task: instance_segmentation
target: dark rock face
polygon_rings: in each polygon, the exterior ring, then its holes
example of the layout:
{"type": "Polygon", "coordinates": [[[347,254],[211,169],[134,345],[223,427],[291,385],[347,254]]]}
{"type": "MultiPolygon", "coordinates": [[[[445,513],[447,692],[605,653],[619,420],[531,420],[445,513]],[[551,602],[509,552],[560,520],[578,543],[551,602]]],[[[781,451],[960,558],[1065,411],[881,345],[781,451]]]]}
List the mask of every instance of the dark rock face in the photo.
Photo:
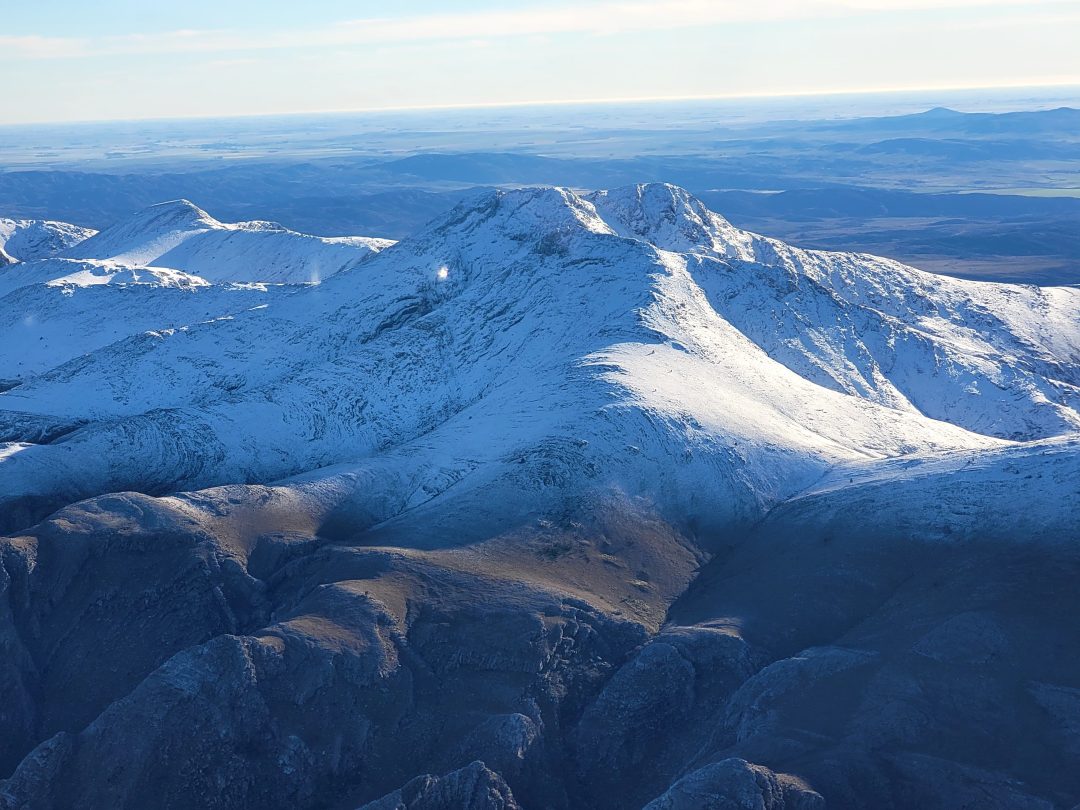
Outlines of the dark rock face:
{"type": "Polygon", "coordinates": [[[0,592],[5,597],[0,604],[0,681],[7,696],[0,711],[0,721],[7,732],[0,740],[0,765],[10,771],[33,743],[61,731],[75,732],[87,725],[113,702],[127,694],[175,652],[258,622],[264,610],[259,583],[245,573],[241,564],[207,536],[179,524],[162,525],[163,510],[154,499],[134,494],[107,498],[67,510],[64,519],[43,524],[36,537],[22,538],[0,545],[0,592]]]}
{"type": "Polygon", "coordinates": [[[1080,563],[1072,551],[949,548],[834,541],[818,548],[811,566],[790,539],[786,559],[762,533],[712,559],[681,598],[676,597],[694,558],[648,556],[671,541],[653,522],[598,514],[626,504],[601,502],[535,531],[448,552],[342,545],[311,536],[229,535],[192,520],[180,501],[124,494],[69,507],[28,535],[2,542],[0,620],[4,781],[0,783],[0,808],[58,808],[592,808],[817,810],[823,806],[1069,808],[1080,794],[1074,763],[1080,737],[1080,671],[1072,655],[1080,637],[1059,623],[1080,608],[1073,585],[1080,563]],[[655,586],[634,603],[609,575],[632,553],[634,582],[647,557],[655,586]],[[842,561],[860,570],[858,592],[846,592],[842,577],[818,578],[842,561]],[[805,611],[832,593],[834,616],[805,611]],[[595,588],[587,600],[569,591],[587,581],[595,588]],[[665,625],[648,618],[669,604],[665,625]]]}
{"type": "Polygon", "coordinates": [[[515,801],[509,788],[500,776],[490,770],[479,760],[463,768],[440,777],[425,775],[417,777],[401,788],[376,801],[364,805],[360,810],[448,810],[455,807],[464,810],[519,810],[520,806],[515,801]]]}
{"type": "Polygon", "coordinates": [[[595,701],[586,709],[573,734],[574,757],[583,789],[597,807],[617,807],[625,801],[631,787],[624,775],[629,772],[638,774],[630,796],[640,805],[663,790],[670,781],[670,774],[678,773],[708,735],[718,713],[737,686],[753,673],[748,647],[737,634],[710,627],[677,627],[658,634],[610,678],[595,701]]]}
{"type": "Polygon", "coordinates": [[[647,805],[644,810],[822,810],[826,804],[822,797],[795,778],[788,775],[776,774],[766,768],[753,765],[741,759],[727,759],[695,771],[680,779],[661,796],[647,805]]]}
{"type": "Polygon", "coordinates": [[[314,807],[330,802],[361,803],[400,786],[408,807],[517,807],[503,777],[554,806],[568,806],[566,788],[552,774],[562,770],[560,725],[590,703],[606,679],[649,635],[640,622],[611,616],[564,594],[395,552],[303,543],[304,554],[253,554],[261,580],[246,573],[246,552],[195,530],[179,531],[184,514],[145,496],[124,496],[109,504],[108,517],[89,506],[70,507],[32,536],[5,542],[2,625],[6,654],[0,666],[9,698],[4,704],[6,770],[0,805],[55,807],[314,807]],[[476,775],[475,804],[461,804],[467,772],[422,784],[413,778],[426,767],[452,771],[480,757],[499,770],[476,775]],[[141,514],[138,522],[115,519],[126,511],[141,514]]]}

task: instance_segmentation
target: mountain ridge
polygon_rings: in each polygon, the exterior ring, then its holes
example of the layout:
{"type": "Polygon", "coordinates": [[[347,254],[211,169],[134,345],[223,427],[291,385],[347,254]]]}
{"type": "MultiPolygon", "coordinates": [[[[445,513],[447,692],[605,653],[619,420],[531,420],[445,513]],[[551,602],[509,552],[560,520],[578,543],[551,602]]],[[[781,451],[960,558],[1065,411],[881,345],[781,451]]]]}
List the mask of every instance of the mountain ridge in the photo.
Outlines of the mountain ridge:
{"type": "Polygon", "coordinates": [[[244,282],[248,281],[290,283],[316,282],[355,263],[393,242],[365,237],[317,237],[301,234],[274,223],[260,221],[229,224],[219,222],[189,200],[180,199],[151,206],[63,251],[62,258],[108,260],[124,264],[164,266],[204,277],[213,282],[244,282]]]}

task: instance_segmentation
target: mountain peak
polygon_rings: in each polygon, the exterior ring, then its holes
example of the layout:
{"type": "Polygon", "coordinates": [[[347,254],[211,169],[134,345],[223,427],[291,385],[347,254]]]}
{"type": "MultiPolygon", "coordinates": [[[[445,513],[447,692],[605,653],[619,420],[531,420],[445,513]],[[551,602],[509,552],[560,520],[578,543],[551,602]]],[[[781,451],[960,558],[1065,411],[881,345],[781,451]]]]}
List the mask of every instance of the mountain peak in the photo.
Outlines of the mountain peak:
{"type": "Polygon", "coordinates": [[[140,221],[146,223],[152,222],[161,224],[186,225],[211,228],[222,226],[219,222],[198,206],[186,199],[181,198],[152,205],[134,214],[128,221],[140,221]]]}
{"type": "Polygon", "coordinates": [[[963,117],[964,113],[958,111],[944,106],[936,106],[922,113],[921,116],[925,118],[938,118],[943,119],[963,117]]]}
{"type": "Polygon", "coordinates": [[[437,235],[459,229],[467,231],[487,223],[498,223],[510,233],[540,238],[555,232],[580,229],[595,233],[613,234],[612,230],[598,214],[592,203],[567,188],[557,187],[530,187],[510,190],[496,190],[484,193],[465,201],[436,221],[427,229],[430,234],[437,235]]]}
{"type": "Polygon", "coordinates": [[[139,211],[61,254],[64,258],[111,259],[124,263],[141,265],[148,264],[194,234],[211,230],[222,229],[223,225],[193,203],[183,198],[152,205],[139,211]]]}
{"type": "Polygon", "coordinates": [[[560,187],[540,187],[542,188],[520,189],[505,193],[500,203],[508,218],[512,218],[518,226],[539,231],[579,227],[594,233],[613,234],[612,229],[604,222],[591,202],[566,188],[560,187]]]}
{"type": "Polygon", "coordinates": [[[731,225],[727,220],[708,209],[706,205],[684,189],[668,183],[649,183],[596,192],[588,197],[602,218],[618,235],[646,241],[664,250],[688,253],[703,253],[731,258],[753,259],[752,236],[731,225]]]}

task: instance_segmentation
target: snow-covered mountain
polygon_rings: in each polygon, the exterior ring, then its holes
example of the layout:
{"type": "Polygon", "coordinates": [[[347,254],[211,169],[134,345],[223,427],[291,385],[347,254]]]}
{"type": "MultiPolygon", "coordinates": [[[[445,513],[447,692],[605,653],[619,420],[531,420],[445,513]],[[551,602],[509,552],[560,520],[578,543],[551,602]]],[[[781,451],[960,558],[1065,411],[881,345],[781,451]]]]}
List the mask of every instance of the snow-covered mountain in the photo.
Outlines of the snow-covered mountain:
{"type": "Polygon", "coordinates": [[[1023,439],[1077,429],[1080,356],[1080,296],[1075,288],[1051,288],[956,281],[872,256],[805,251],[736,229],[681,190],[655,185],[593,195],[598,209],[620,234],[643,237],[665,250],[687,253],[704,270],[696,275],[709,303],[720,315],[781,363],[819,385],[1000,437],[1023,439]],[[724,262],[727,272],[706,272],[715,257],[724,262]]]}
{"type": "Polygon", "coordinates": [[[260,306],[277,297],[362,262],[391,242],[367,237],[318,238],[300,234],[269,223],[223,225],[189,203],[181,201],[151,207],[99,234],[62,223],[8,220],[17,243],[26,259],[8,265],[0,274],[0,306],[8,317],[0,328],[0,379],[8,386],[131,335],[177,328],[260,306]]]}
{"type": "Polygon", "coordinates": [[[15,607],[1,617],[14,719],[0,762],[22,763],[0,793],[19,799],[58,784],[54,805],[151,801],[151,783],[178,803],[220,794],[239,804],[393,806],[425,793],[454,797],[480,783],[506,807],[523,791],[534,806],[695,808],[694,800],[736,794],[765,807],[821,807],[818,789],[840,805],[922,806],[949,785],[956,804],[991,795],[999,807],[1080,789],[1037,784],[1038,760],[1008,763],[975,731],[942,749],[943,729],[967,728],[1004,695],[1035,689],[993,733],[996,740],[1049,723],[1034,701],[1080,718],[1072,671],[1031,650],[1030,618],[1047,610],[1015,588],[1074,565],[1080,446],[1080,289],[960,282],[872,256],[806,251],[737,229],[681,189],[657,183],[582,196],[560,188],[496,191],[468,201],[403,242],[317,240],[259,224],[222,225],[188,202],[157,205],[50,260],[5,268],[0,309],[31,313],[47,351],[36,355],[14,324],[0,338],[22,347],[0,359],[33,365],[0,400],[0,523],[14,533],[3,558],[15,607]],[[82,663],[82,623],[126,664],[82,663]],[[154,643],[134,648],[108,627],[137,618],[154,643]],[[1015,669],[975,670],[986,655],[1016,649],[1015,669]],[[225,284],[226,279],[306,281],[318,265],[321,285],[225,284]],[[40,670],[50,702],[23,687],[40,670]],[[75,674],[97,686],[68,696],[75,674]]]}
{"type": "MultiPolygon", "coordinates": [[[[84,425],[59,448],[39,445],[9,457],[8,498],[20,498],[20,487],[74,489],[78,497],[116,489],[182,489],[242,481],[269,481],[331,465],[402,454],[406,479],[483,477],[511,457],[528,456],[553,441],[566,442],[575,463],[548,449],[536,461],[539,480],[550,463],[567,466],[566,490],[576,490],[589,469],[684,512],[689,477],[713,514],[749,517],[804,487],[836,462],[935,451],[985,448],[1067,432],[1080,424],[1077,401],[1080,292],[971,283],[938,277],[874,257],[806,252],[738,231],[680,190],[649,185],[585,199],[557,189],[496,192],[445,217],[417,236],[326,282],[263,308],[173,332],[139,334],[33,379],[4,395],[6,434],[15,439],[26,420],[67,420],[84,425]],[[147,442],[116,447],[115,433],[137,423],[147,442]],[[444,436],[438,467],[413,445],[444,436]],[[105,470],[97,463],[107,447],[111,462],[105,470]]],[[[192,205],[167,204],[138,219],[149,238],[126,222],[80,245],[82,252],[146,259],[145,243],[168,254],[204,235],[224,233],[192,205]]]]}
{"type": "Polygon", "coordinates": [[[0,380],[24,380],[133,334],[170,329],[217,318],[265,304],[279,296],[289,294],[294,288],[278,284],[211,284],[201,278],[165,268],[131,267],[96,261],[52,260],[47,262],[19,264],[18,270],[42,271],[49,279],[40,283],[22,284],[0,298],[0,307],[13,316],[0,323],[0,380]]]}
{"type": "Polygon", "coordinates": [[[8,219],[0,218],[0,252],[18,261],[33,261],[53,256],[78,244],[96,233],[94,230],[62,222],[43,220],[8,219]]]}
{"type": "Polygon", "coordinates": [[[179,200],[152,206],[65,251],[66,258],[110,260],[123,264],[164,266],[218,282],[266,282],[289,283],[317,282],[355,264],[373,253],[393,243],[389,240],[363,237],[317,237],[295,232],[271,222],[221,223],[187,200],[179,200]]]}

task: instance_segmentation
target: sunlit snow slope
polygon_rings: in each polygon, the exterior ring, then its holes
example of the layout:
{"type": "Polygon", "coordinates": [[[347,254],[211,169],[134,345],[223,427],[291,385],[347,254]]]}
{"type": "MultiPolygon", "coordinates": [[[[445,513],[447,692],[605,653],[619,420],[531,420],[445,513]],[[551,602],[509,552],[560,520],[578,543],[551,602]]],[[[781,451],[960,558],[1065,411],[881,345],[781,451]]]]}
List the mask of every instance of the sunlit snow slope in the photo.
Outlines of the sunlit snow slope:
{"type": "Polygon", "coordinates": [[[50,257],[70,248],[94,234],[94,230],[62,222],[42,220],[19,220],[0,218],[0,251],[19,261],[31,261],[50,257]]]}
{"type": "Polygon", "coordinates": [[[181,201],[151,207],[99,234],[62,223],[0,220],[0,238],[9,233],[8,244],[17,247],[21,254],[0,271],[0,308],[6,316],[0,326],[0,380],[11,385],[133,334],[177,328],[260,306],[329,275],[361,263],[391,242],[363,237],[318,238],[294,232],[269,223],[221,224],[189,203],[181,201]]]}
{"type": "Polygon", "coordinates": [[[270,222],[221,223],[188,201],[180,200],[152,206],[76,245],[63,254],[67,258],[112,260],[122,264],[153,265],[173,268],[217,282],[236,281],[281,282],[317,282],[357,263],[368,255],[390,244],[390,240],[361,237],[319,237],[301,234],[270,222]]]}

